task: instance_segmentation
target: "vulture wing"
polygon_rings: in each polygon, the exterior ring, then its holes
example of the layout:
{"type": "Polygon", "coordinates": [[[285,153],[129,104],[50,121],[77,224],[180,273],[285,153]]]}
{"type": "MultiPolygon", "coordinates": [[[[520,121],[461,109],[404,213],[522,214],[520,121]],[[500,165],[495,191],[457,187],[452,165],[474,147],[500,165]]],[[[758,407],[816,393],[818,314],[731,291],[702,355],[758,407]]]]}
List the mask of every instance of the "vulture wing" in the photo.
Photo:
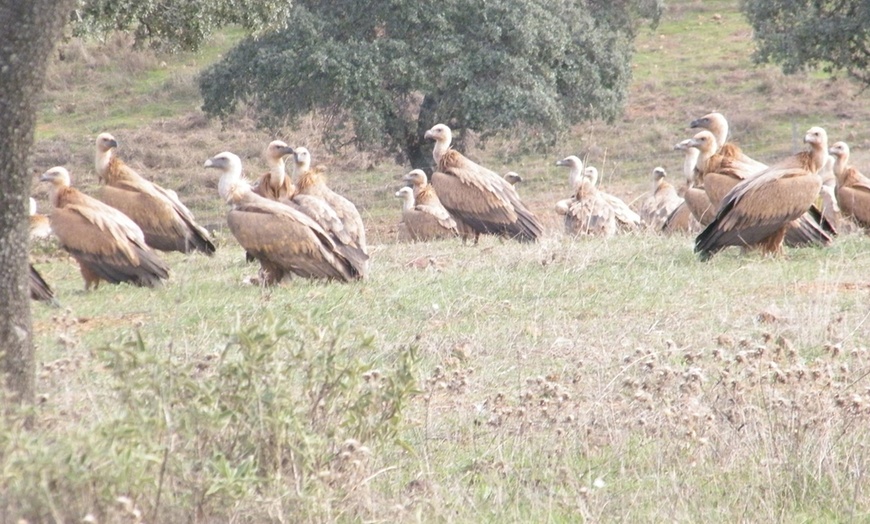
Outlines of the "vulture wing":
{"type": "Polygon", "coordinates": [[[784,228],[789,223],[805,213],[820,190],[821,180],[797,162],[787,162],[782,165],[770,168],[757,176],[738,185],[725,197],[715,218],[696,239],[695,250],[704,261],[726,246],[750,246],[766,240],[784,228]]]}
{"type": "Polygon", "coordinates": [[[512,185],[497,174],[472,162],[454,150],[449,150],[439,161],[439,170],[432,174],[432,183],[445,208],[477,233],[503,234],[524,241],[534,242],[543,234],[543,228],[533,213],[524,206],[512,185]]]}
{"type": "Polygon", "coordinates": [[[51,216],[51,225],[62,246],[92,274],[111,283],[129,282],[139,286],[151,287],[159,284],[161,280],[169,277],[168,266],[146,247],[141,231],[134,223],[117,211],[72,204],[56,209],[51,216]]]}

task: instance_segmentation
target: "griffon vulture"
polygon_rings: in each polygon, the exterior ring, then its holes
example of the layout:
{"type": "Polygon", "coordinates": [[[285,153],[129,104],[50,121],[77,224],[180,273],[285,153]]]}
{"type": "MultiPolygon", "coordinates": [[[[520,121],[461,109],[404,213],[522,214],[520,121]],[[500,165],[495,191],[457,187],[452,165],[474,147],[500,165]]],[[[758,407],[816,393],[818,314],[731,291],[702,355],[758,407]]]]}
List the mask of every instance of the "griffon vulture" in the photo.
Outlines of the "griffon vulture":
{"type": "Polygon", "coordinates": [[[329,234],[308,216],[292,207],[262,197],[252,192],[249,184],[241,178],[242,168],[241,160],[234,153],[224,152],[207,160],[203,166],[220,170],[222,174],[218,185],[220,194],[232,206],[227,215],[227,222],[233,235],[244,249],[260,262],[262,282],[266,285],[278,284],[285,276],[292,273],[302,277],[346,281],[362,278],[367,255],[356,247],[345,245],[329,234]]]}
{"type": "Polygon", "coordinates": [[[573,198],[559,201],[556,206],[556,212],[564,216],[565,233],[570,236],[587,235],[608,237],[614,235],[617,230],[616,217],[612,206],[604,199],[592,180],[583,176],[577,177],[578,166],[582,166],[582,163],[578,157],[572,155],[556,162],[557,166],[569,167],[569,182],[573,185],[574,193],[573,198]]]}
{"type": "Polygon", "coordinates": [[[659,166],[652,171],[653,189],[643,202],[640,212],[641,218],[646,225],[656,230],[661,230],[668,219],[674,212],[684,201],[678,194],[676,189],[666,179],[666,172],[664,168],[659,166]]]}
{"type": "Polygon", "coordinates": [[[535,242],[543,235],[542,226],[535,215],[523,204],[514,187],[498,174],[473,162],[451,147],[452,133],[449,127],[438,123],[425,133],[424,138],[434,140],[433,157],[437,167],[430,180],[444,206],[457,221],[462,223],[474,232],[475,244],[481,234],[501,235],[524,242],[535,242]]]}
{"type": "Polygon", "coordinates": [[[281,140],[273,140],[266,148],[263,155],[269,167],[269,171],[263,174],[252,188],[253,192],[265,198],[272,200],[291,199],[296,191],[292,180],[286,173],[284,157],[293,154],[294,150],[281,140]]]}
{"type": "Polygon", "coordinates": [[[830,153],[835,159],[833,171],[836,177],[836,198],[843,215],[853,219],[863,228],[870,228],[870,179],[854,167],[849,165],[850,147],[844,142],[836,142],[830,149],[830,153]]]}
{"type": "Polygon", "coordinates": [[[409,187],[403,187],[395,195],[402,200],[402,222],[410,240],[415,241],[426,241],[454,237],[458,235],[455,222],[447,215],[446,219],[438,214],[438,210],[426,205],[415,204],[413,190],[409,187]]]}
{"type": "MultiPolygon", "coordinates": [[[[764,253],[781,254],[783,241],[790,224],[803,216],[818,196],[822,184],[818,172],[826,162],[828,154],[827,137],[825,130],[819,127],[812,127],[805,135],[805,142],[810,144],[810,149],[782,160],[753,177],[739,184],[725,196],[715,218],[696,239],[695,251],[705,261],[726,246],[759,247],[764,253]]],[[[819,234],[830,239],[821,229],[808,234],[819,234]]]]}
{"type": "Polygon", "coordinates": [[[456,232],[457,228],[457,223],[443,205],[440,200],[434,188],[429,184],[425,173],[419,169],[414,169],[404,176],[403,180],[410,185],[412,190],[413,202],[416,207],[426,207],[425,211],[437,219],[442,228],[456,232]]]}
{"type": "Polygon", "coordinates": [[[43,174],[39,180],[52,183],[51,196],[54,209],[50,217],[52,230],[62,246],[78,261],[86,290],[98,288],[101,279],[113,284],[126,282],[139,286],[153,287],[160,284],[162,280],[169,277],[169,267],[146,244],[143,232],[132,220],[119,210],[84,194],[71,187],[69,171],[62,167],[54,167],[43,174]]]}
{"type": "Polygon", "coordinates": [[[695,120],[690,123],[690,128],[695,129],[705,129],[711,132],[714,136],[717,147],[715,153],[721,154],[731,160],[731,168],[739,171],[743,174],[743,178],[766,169],[768,166],[751,158],[744,154],[738,146],[732,142],[727,141],[729,133],[729,125],[727,120],[721,113],[713,112],[695,120]]]}
{"type": "MultiPolygon", "coordinates": [[[[642,223],[640,216],[635,212],[623,201],[617,197],[608,193],[598,190],[601,197],[613,208],[618,227],[623,230],[633,230],[639,227],[642,223]]],[[[597,186],[599,175],[597,168],[588,165],[584,170],[584,176],[591,181],[593,186],[597,186]]]]}
{"type": "Polygon", "coordinates": [[[343,230],[348,235],[349,243],[356,246],[365,253],[367,252],[366,234],[363,221],[359,212],[356,207],[351,201],[335,192],[327,186],[321,168],[311,168],[311,157],[309,151],[303,147],[294,149],[294,164],[297,176],[296,183],[296,195],[306,196],[319,199],[327,204],[333,211],[343,226],[343,230]]]}
{"type": "Polygon", "coordinates": [[[113,153],[118,143],[111,134],[103,133],[96,138],[95,166],[100,182],[104,184],[99,197],[105,203],[121,211],[128,216],[142,229],[147,243],[150,247],[164,251],[178,251],[186,253],[198,251],[210,256],[216,249],[207,231],[197,223],[189,209],[178,199],[177,194],[143,178],[113,153]]]}

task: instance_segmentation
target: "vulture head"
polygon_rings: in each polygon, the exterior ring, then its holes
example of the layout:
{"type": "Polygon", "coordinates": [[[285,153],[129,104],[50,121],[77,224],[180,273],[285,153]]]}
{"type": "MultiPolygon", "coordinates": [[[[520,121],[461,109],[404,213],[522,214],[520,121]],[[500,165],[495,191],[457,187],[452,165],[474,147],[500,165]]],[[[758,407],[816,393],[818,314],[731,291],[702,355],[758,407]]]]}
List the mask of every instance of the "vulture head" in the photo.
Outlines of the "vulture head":
{"type": "Polygon", "coordinates": [[[660,166],[658,166],[653,169],[652,173],[654,182],[657,183],[666,177],[666,172],[664,168],[660,166]]]}
{"type": "Polygon", "coordinates": [[[523,181],[522,177],[517,173],[512,171],[508,171],[503,177],[509,184],[514,185],[518,183],[523,181]]]}
{"type": "Polygon", "coordinates": [[[294,149],[294,160],[297,172],[305,172],[310,169],[311,161],[311,156],[309,151],[304,147],[299,147],[294,149]]]}
{"type": "Polygon", "coordinates": [[[806,142],[815,146],[824,145],[827,152],[827,132],[822,128],[817,126],[809,129],[806,133],[804,140],[805,144],[806,142]]]}
{"type": "Polygon", "coordinates": [[[404,187],[395,193],[396,197],[402,200],[403,210],[409,210],[413,207],[414,203],[414,199],[413,190],[409,187],[404,187]]]}
{"type": "Polygon", "coordinates": [[[706,129],[713,133],[716,138],[716,144],[719,146],[723,145],[727,139],[729,129],[729,125],[727,119],[721,113],[713,112],[691,122],[690,127],[694,129],[706,129]]]}
{"type": "Polygon", "coordinates": [[[98,177],[102,183],[103,179],[103,175],[106,171],[111,160],[112,150],[118,146],[118,143],[114,136],[108,133],[100,133],[96,139],[95,166],[98,177]]]}
{"type": "Polygon", "coordinates": [[[839,159],[840,158],[848,159],[850,155],[850,149],[847,143],[842,141],[838,141],[832,145],[829,149],[829,153],[835,157],[839,159]]]}
{"type": "Polygon", "coordinates": [[[422,187],[427,185],[428,181],[427,177],[424,171],[418,169],[414,169],[408,173],[403,177],[403,181],[417,187],[422,187]]]}
{"type": "Polygon", "coordinates": [[[118,147],[118,143],[114,136],[109,133],[104,132],[98,135],[96,139],[96,150],[101,153],[103,153],[112,149],[118,147]]]}
{"type": "Polygon", "coordinates": [[[229,198],[229,192],[232,185],[241,180],[242,172],[242,163],[240,158],[236,155],[230,152],[223,152],[205,161],[204,167],[217,169],[222,173],[218,187],[220,196],[225,199],[229,198]]]}
{"type": "Polygon", "coordinates": [[[583,174],[584,177],[588,178],[593,186],[597,185],[599,174],[597,168],[589,166],[584,169],[583,174]]]}
{"type": "Polygon", "coordinates": [[[582,177],[583,162],[576,156],[572,155],[557,161],[554,165],[566,167],[570,168],[569,177],[569,182],[572,189],[576,189],[580,182],[582,177]]]}
{"type": "Polygon", "coordinates": [[[713,133],[707,130],[703,130],[694,135],[689,141],[688,147],[692,147],[698,149],[703,155],[712,155],[717,151],[718,147],[717,141],[713,133]]]}
{"type": "Polygon", "coordinates": [[[436,142],[433,151],[433,157],[436,163],[440,161],[441,157],[446,153],[449,148],[452,141],[452,133],[449,127],[443,124],[437,124],[427,131],[423,137],[427,140],[432,140],[436,142]]]}
{"type": "Polygon", "coordinates": [[[70,187],[70,175],[67,169],[61,166],[57,166],[50,169],[42,174],[39,180],[42,182],[50,182],[55,187],[70,187]]]}
{"type": "Polygon", "coordinates": [[[284,142],[280,140],[271,141],[264,152],[264,155],[267,161],[271,165],[282,160],[284,156],[294,154],[294,149],[290,147],[284,142]]]}

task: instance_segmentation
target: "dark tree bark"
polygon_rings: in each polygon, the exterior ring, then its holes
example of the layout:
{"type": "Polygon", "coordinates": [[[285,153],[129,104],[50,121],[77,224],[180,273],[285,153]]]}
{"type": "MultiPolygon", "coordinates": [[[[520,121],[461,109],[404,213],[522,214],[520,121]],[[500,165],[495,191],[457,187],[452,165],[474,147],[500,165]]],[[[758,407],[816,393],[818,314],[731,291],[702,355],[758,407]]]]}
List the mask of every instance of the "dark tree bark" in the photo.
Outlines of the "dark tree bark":
{"type": "Polygon", "coordinates": [[[44,75],[49,56],[62,32],[64,24],[73,4],[72,0],[0,0],[0,118],[0,370],[5,376],[4,384],[19,402],[32,402],[34,393],[35,373],[29,286],[27,200],[31,190],[30,159],[34,139],[36,104],[43,87],[44,75]]]}

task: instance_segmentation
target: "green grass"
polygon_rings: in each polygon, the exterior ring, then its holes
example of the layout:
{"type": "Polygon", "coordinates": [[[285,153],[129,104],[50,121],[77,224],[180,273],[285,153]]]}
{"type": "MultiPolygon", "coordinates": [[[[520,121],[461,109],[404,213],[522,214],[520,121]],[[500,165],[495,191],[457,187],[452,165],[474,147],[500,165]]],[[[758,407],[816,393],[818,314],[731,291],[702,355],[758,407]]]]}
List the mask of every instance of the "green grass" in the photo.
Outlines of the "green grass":
{"type": "MultiPolygon", "coordinates": [[[[568,154],[579,154],[601,169],[605,187],[631,201],[647,191],[651,167],[663,164],[677,181],[682,158],[671,150],[691,119],[718,108],[731,118],[733,136],[749,154],[768,161],[792,151],[792,136],[817,123],[828,127],[832,139],[849,139],[858,165],[866,156],[870,109],[854,85],[815,74],[786,77],[773,68],[752,66],[750,31],[734,1],[672,2],[660,26],[638,39],[632,88],[625,116],[613,124],[594,122],[577,125],[555,149],[520,156],[517,136],[503,136],[468,154],[500,172],[515,169],[526,179],[517,189],[546,226],[547,236],[535,246],[484,238],[476,248],[453,242],[395,244],[400,205],[393,194],[406,167],[354,151],[327,152],[317,140],[318,121],[308,118],[297,129],[261,130],[243,112],[223,126],[200,115],[195,74],[242,37],[233,31],[199,53],[163,57],[118,45],[65,44],[67,60],[53,64],[40,116],[35,169],[67,164],[79,189],[94,192],[93,138],[108,130],[121,141],[119,154],[144,175],[178,192],[202,222],[215,228],[220,248],[214,257],[166,254],[172,278],[159,290],[107,285],[86,294],[75,264],[52,245],[34,246],[33,262],[57,292],[61,309],[33,305],[40,402],[34,429],[0,426],[0,514],[3,519],[131,521],[123,496],[151,522],[372,521],[553,522],[864,521],[870,513],[865,477],[868,405],[867,238],[858,234],[841,235],[831,248],[791,250],[780,260],[726,250],[706,264],[695,259],[690,238],[637,233],[606,239],[565,239],[552,203],[565,196],[565,172],[552,164],[568,154]],[[257,273],[227,230],[214,175],[201,168],[204,159],[226,149],[242,156],[249,178],[265,169],[259,153],[273,137],[312,149],[316,163],[327,163],[329,182],[361,207],[373,250],[371,278],[344,286],[295,279],[268,291],[245,282],[257,273]],[[398,367],[411,352],[415,392],[370,396],[403,383],[398,367]],[[402,401],[401,416],[386,424],[371,424],[383,410],[380,402],[402,401]],[[320,406],[323,423],[302,415],[319,393],[336,394],[320,406]],[[347,452],[347,438],[358,438],[368,451],[347,452]],[[371,427],[395,428],[396,435],[372,432],[371,427]]],[[[35,193],[46,211],[46,188],[36,184],[35,193]]]]}

